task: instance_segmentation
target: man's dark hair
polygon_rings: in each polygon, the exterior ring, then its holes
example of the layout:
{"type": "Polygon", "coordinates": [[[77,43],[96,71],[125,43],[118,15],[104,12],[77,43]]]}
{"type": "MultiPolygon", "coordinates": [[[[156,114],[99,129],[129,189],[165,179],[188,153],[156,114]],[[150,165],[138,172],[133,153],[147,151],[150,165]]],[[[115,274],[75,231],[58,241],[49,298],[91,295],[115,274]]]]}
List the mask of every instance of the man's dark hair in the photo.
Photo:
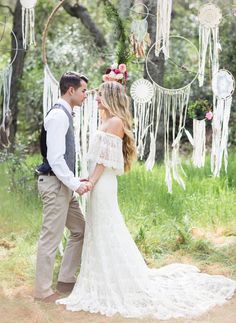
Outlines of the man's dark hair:
{"type": "Polygon", "coordinates": [[[88,78],[85,76],[81,74],[76,72],[71,71],[63,74],[60,80],[60,89],[61,95],[64,95],[70,87],[74,87],[72,88],[77,89],[81,86],[81,80],[86,81],[84,82],[88,83],[88,78]]]}

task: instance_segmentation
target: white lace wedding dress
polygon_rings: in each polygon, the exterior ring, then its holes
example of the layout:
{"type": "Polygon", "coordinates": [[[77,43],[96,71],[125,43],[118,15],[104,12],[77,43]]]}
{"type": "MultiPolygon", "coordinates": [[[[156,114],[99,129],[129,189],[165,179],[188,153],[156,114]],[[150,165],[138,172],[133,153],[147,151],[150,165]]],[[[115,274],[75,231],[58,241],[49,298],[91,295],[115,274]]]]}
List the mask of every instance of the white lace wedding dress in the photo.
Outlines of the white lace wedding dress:
{"type": "Polygon", "coordinates": [[[88,311],[94,313],[98,312],[110,316],[117,313],[125,317],[134,317],[138,318],[149,317],[160,319],[166,319],[182,317],[195,317],[201,315],[217,304],[221,305],[232,296],[236,288],[236,282],[223,276],[213,276],[202,273],[194,266],[183,264],[173,264],[157,269],[149,269],[145,263],[126,226],[118,205],[117,196],[117,182],[116,175],[123,174],[124,164],[122,150],[122,140],[117,136],[100,131],[98,131],[90,147],[88,155],[90,174],[97,163],[103,164],[106,168],[90,195],[90,199],[86,219],[86,225],[81,268],[76,285],[69,297],[56,301],[60,304],[66,304],[67,309],[73,311],[88,311]]]}

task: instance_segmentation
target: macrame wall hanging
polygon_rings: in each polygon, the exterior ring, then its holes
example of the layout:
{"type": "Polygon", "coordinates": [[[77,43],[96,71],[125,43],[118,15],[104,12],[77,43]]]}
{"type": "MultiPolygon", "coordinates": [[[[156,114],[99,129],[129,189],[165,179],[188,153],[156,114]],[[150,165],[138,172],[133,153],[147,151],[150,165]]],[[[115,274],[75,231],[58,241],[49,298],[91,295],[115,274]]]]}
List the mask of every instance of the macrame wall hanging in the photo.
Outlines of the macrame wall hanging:
{"type": "Polygon", "coordinates": [[[148,7],[142,3],[138,3],[140,4],[136,4],[130,9],[132,21],[131,26],[131,31],[130,40],[133,50],[134,54],[138,57],[142,58],[145,57],[145,53],[147,46],[150,46],[151,42],[149,34],[147,31],[148,29],[147,16],[148,18],[149,11],[148,7]],[[140,19],[140,15],[143,15],[144,13],[144,18],[140,19]],[[143,13],[143,11],[144,10],[147,12],[143,13]]]}
{"type": "MultiPolygon", "coordinates": [[[[172,193],[172,179],[175,179],[184,190],[185,188],[185,184],[180,174],[184,174],[179,155],[180,142],[182,135],[185,130],[185,124],[186,118],[191,85],[198,76],[197,72],[194,73],[194,77],[187,84],[180,88],[172,89],[161,86],[154,81],[148,67],[149,56],[155,45],[154,43],[149,50],[146,59],[146,69],[149,77],[152,81],[154,85],[154,94],[152,102],[152,109],[151,124],[149,129],[150,137],[150,152],[146,164],[147,168],[151,169],[155,163],[156,145],[160,117],[162,109],[164,114],[164,155],[166,172],[165,177],[166,183],[168,188],[168,192],[172,193]]],[[[178,41],[184,42],[191,47],[191,53],[195,52],[196,59],[198,56],[198,50],[190,41],[180,36],[170,36],[172,46],[178,41]]],[[[170,54],[166,62],[170,61],[171,64],[174,64],[174,57],[170,54]]],[[[182,70],[183,65],[176,64],[182,70]]],[[[185,73],[188,72],[185,64],[184,69],[185,73]]],[[[183,80],[186,78],[183,74],[183,80]]],[[[183,43],[181,48],[184,48],[183,43]]]]}
{"type": "Polygon", "coordinates": [[[37,1],[38,0],[20,0],[22,7],[22,29],[23,45],[24,49],[26,49],[28,44],[30,45],[34,45],[36,44],[35,37],[35,8],[37,1]]]}
{"type": "Polygon", "coordinates": [[[213,116],[210,103],[206,100],[199,99],[189,105],[188,114],[191,119],[193,119],[193,138],[190,133],[186,131],[189,140],[193,147],[193,151],[192,160],[194,166],[199,168],[204,167],[205,163],[206,147],[206,121],[211,121],[213,116]]]}
{"type": "Polygon", "coordinates": [[[199,86],[202,86],[204,82],[205,69],[207,50],[209,46],[209,50],[210,60],[212,64],[212,76],[218,71],[219,67],[219,51],[221,48],[219,40],[219,25],[222,19],[222,15],[221,11],[219,7],[212,3],[207,3],[200,7],[198,15],[199,25],[199,76],[198,78],[199,82],[199,86]]]}
{"type": "Polygon", "coordinates": [[[157,0],[157,15],[156,32],[156,36],[155,53],[158,57],[161,51],[164,53],[165,58],[169,58],[169,42],[170,26],[171,18],[172,4],[172,0],[157,0]]]}
{"type": "MultiPolygon", "coordinates": [[[[1,149],[6,148],[8,148],[10,144],[9,138],[10,134],[10,125],[12,120],[11,115],[10,104],[9,106],[10,100],[10,91],[11,85],[12,69],[12,65],[14,62],[16,58],[18,51],[18,42],[15,34],[11,29],[10,34],[13,36],[15,44],[15,53],[13,58],[7,66],[3,68],[0,72],[0,96],[2,92],[3,97],[2,102],[3,100],[2,113],[2,120],[0,126],[0,147],[1,149]]],[[[6,31],[6,24],[1,22],[0,21],[0,26],[4,27],[3,28],[2,39],[6,31]]]]}
{"type": "Polygon", "coordinates": [[[234,91],[235,82],[233,77],[231,73],[224,69],[220,69],[213,77],[212,83],[213,95],[214,93],[213,102],[213,111],[212,134],[212,141],[211,164],[211,169],[214,176],[219,176],[223,162],[224,160],[224,164],[225,170],[227,173],[228,157],[228,153],[227,149],[228,141],[228,127],[231,108],[232,100],[232,95],[234,91]]]}

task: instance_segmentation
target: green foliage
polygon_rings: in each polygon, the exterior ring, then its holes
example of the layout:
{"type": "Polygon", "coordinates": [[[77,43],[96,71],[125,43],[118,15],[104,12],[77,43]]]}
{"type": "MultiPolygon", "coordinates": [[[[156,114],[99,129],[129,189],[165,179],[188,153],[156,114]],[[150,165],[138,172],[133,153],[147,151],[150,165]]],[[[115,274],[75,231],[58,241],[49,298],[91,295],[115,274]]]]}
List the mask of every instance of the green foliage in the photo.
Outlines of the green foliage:
{"type": "Polygon", "coordinates": [[[196,101],[191,103],[190,104],[188,108],[188,114],[190,118],[200,120],[205,119],[205,116],[207,112],[211,110],[211,105],[208,100],[202,100],[200,99],[196,101]]]}
{"type": "Polygon", "coordinates": [[[105,7],[105,11],[108,21],[112,23],[113,25],[113,29],[117,35],[118,42],[116,51],[117,61],[118,64],[124,63],[125,65],[129,61],[131,57],[130,48],[128,41],[128,36],[125,22],[124,22],[120,16],[117,8],[108,0],[103,0],[104,5],[105,7]]]}

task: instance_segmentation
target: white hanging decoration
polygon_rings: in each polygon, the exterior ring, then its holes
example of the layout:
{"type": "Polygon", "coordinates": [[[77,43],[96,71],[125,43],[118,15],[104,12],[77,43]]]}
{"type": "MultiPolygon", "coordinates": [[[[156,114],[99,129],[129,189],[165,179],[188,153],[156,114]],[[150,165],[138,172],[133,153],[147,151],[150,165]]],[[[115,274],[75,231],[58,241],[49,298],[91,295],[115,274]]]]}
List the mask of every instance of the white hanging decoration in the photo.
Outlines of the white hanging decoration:
{"type": "Polygon", "coordinates": [[[35,8],[37,1],[38,0],[20,0],[22,7],[22,29],[23,45],[24,49],[26,49],[28,44],[30,45],[34,45],[36,44],[35,37],[35,8]]]}
{"type": "Polygon", "coordinates": [[[206,58],[208,46],[209,46],[210,58],[212,65],[212,76],[218,71],[219,67],[219,51],[221,48],[219,40],[219,25],[222,19],[222,13],[219,7],[218,7],[213,3],[208,3],[201,6],[199,10],[198,16],[199,24],[199,76],[198,78],[199,82],[199,86],[202,86],[204,82],[205,68],[206,58]]]}
{"type": "Polygon", "coordinates": [[[157,12],[156,33],[156,38],[155,53],[158,57],[162,49],[166,59],[167,58],[169,57],[169,44],[170,26],[171,18],[172,4],[172,0],[157,0],[157,12]]]}
{"type": "Polygon", "coordinates": [[[225,170],[227,173],[228,157],[228,153],[227,149],[228,141],[228,127],[229,121],[232,102],[232,95],[234,91],[235,82],[234,78],[230,72],[224,69],[220,69],[214,76],[212,82],[212,87],[214,95],[213,102],[213,111],[212,134],[212,141],[211,164],[211,169],[214,176],[220,176],[220,173],[223,161],[224,159],[224,164],[225,170]]]}
{"type": "Polygon", "coordinates": [[[145,103],[149,102],[152,98],[154,93],[154,89],[152,83],[149,81],[145,79],[138,79],[138,80],[134,82],[131,86],[130,92],[132,99],[138,103],[145,103]]]}
{"type": "MultiPolygon", "coordinates": [[[[191,85],[197,77],[198,73],[195,74],[191,81],[186,85],[180,88],[175,89],[171,89],[161,86],[154,81],[148,69],[148,57],[155,44],[153,44],[149,50],[146,59],[146,69],[149,77],[154,83],[155,94],[152,101],[152,108],[153,114],[151,119],[152,121],[150,127],[150,136],[151,140],[150,151],[148,158],[146,162],[146,168],[151,169],[155,163],[156,145],[157,136],[162,108],[164,113],[164,154],[166,173],[165,178],[169,193],[172,193],[172,179],[176,180],[181,187],[185,190],[185,184],[182,178],[181,173],[185,176],[181,163],[180,157],[179,155],[180,143],[185,127],[186,118],[191,86],[191,85]]],[[[198,50],[190,41],[180,36],[170,36],[170,38],[175,38],[186,41],[189,46],[189,43],[196,53],[196,57],[198,57],[198,50]]]]}
{"type": "Polygon", "coordinates": [[[48,65],[46,63],[44,66],[44,81],[43,100],[43,109],[44,117],[45,117],[47,113],[52,107],[55,104],[59,97],[59,83],[55,78],[52,73],[48,65]]]}
{"type": "Polygon", "coordinates": [[[193,119],[193,153],[192,158],[193,164],[194,166],[199,168],[204,167],[205,163],[206,145],[206,123],[205,119],[201,120],[193,119]]]}
{"type": "MultiPolygon", "coordinates": [[[[11,61],[4,69],[0,71],[0,96],[2,92],[2,100],[3,104],[2,109],[2,120],[0,126],[0,147],[1,149],[6,148],[8,148],[10,144],[9,138],[10,134],[10,125],[12,120],[11,113],[10,105],[11,87],[12,69],[12,65],[16,58],[18,51],[18,42],[15,34],[12,30],[11,33],[15,42],[15,53],[12,60],[11,61]]],[[[4,31],[5,29],[5,24],[0,22],[4,27],[4,31]]],[[[2,36],[3,37],[4,33],[2,36]]]]}
{"type": "Polygon", "coordinates": [[[134,112],[134,119],[135,137],[138,155],[142,159],[144,154],[145,144],[146,138],[148,133],[148,129],[150,125],[150,115],[152,102],[151,101],[153,97],[154,93],[154,88],[151,82],[145,79],[140,79],[136,81],[131,85],[130,93],[133,100],[134,112]]]}
{"type": "MultiPolygon", "coordinates": [[[[96,90],[92,90],[87,92],[87,97],[84,102],[82,107],[75,107],[74,110],[75,114],[74,119],[75,139],[76,151],[76,165],[80,165],[80,172],[78,175],[78,169],[76,169],[76,176],[83,178],[88,178],[87,159],[87,154],[89,146],[94,134],[98,128],[98,123],[99,119],[98,112],[96,97],[96,90]]],[[[86,195],[82,195],[81,204],[84,214],[86,210],[86,203],[87,199],[86,195]]]]}
{"type": "Polygon", "coordinates": [[[149,9],[148,8],[145,4],[141,3],[137,4],[136,4],[131,8],[130,12],[132,13],[131,18],[132,16],[130,41],[132,45],[134,54],[138,57],[144,58],[145,54],[146,47],[149,46],[151,42],[149,34],[147,31],[148,27],[147,18],[149,13],[149,9]],[[134,13],[139,14],[143,14],[142,11],[144,8],[146,11],[145,17],[142,19],[135,19],[135,17],[134,13]],[[140,11],[141,8],[141,13],[140,11]]]}

